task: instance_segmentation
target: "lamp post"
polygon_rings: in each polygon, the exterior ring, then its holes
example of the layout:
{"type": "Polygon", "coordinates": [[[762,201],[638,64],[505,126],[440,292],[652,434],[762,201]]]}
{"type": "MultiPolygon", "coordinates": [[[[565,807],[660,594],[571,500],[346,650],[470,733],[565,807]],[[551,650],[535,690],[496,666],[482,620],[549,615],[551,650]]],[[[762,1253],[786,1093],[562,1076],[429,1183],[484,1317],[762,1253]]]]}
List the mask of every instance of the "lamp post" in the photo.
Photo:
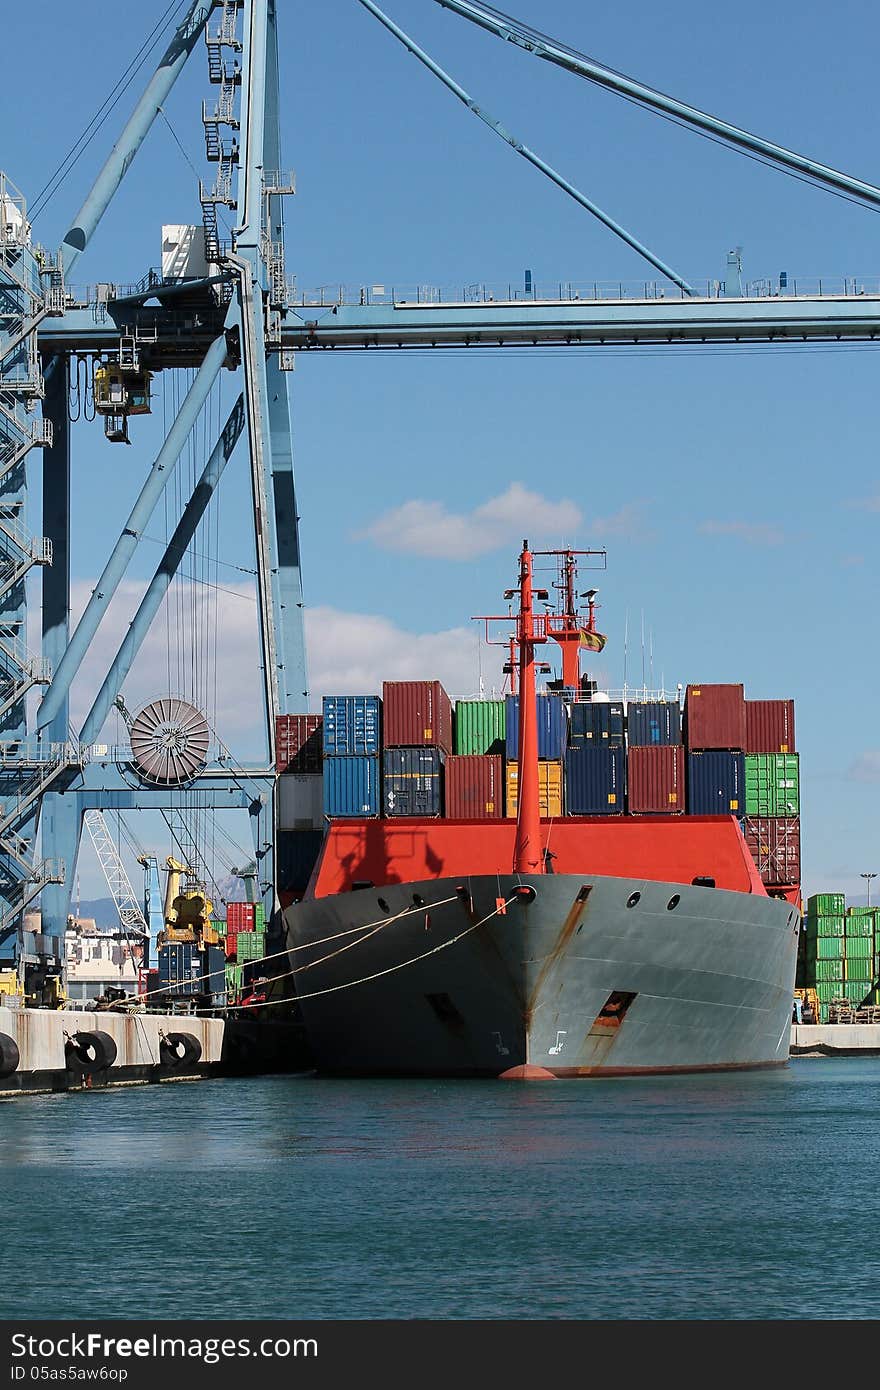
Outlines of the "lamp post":
{"type": "Polygon", "coordinates": [[[861,877],[866,880],[867,892],[867,906],[870,907],[871,885],[871,880],[877,877],[877,872],[865,872],[860,874],[861,877]]]}

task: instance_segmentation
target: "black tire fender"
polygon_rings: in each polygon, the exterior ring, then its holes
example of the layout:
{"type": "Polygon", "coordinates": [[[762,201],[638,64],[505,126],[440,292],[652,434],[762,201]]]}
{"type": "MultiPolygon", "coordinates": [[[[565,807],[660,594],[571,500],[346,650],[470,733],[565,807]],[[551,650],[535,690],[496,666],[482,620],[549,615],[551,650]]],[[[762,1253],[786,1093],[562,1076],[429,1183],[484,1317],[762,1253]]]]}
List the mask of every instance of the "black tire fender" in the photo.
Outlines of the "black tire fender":
{"type": "Polygon", "coordinates": [[[166,1070],[177,1071],[198,1063],[202,1055],[201,1041],[193,1034],[186,1032],[172,1032],[161,1037],[159,1045],[160,1063],[166,1070]]]}
{"type": "Polygon", "coordinates": [[[20,1062],[20,1053],[16,1041],[8,1035],[0,1032],[0,1079],[10,1076],[17,1070],[20,1062]]]}
{"type": "Polygon", "coordinates": [[[117,1056],[117,1046],[115,1040],[109,1033],[99,1030],[78,1032],[69,1037],[64,1045],[68,1069],[91,1075],[113,1066],[117,1056]]]}

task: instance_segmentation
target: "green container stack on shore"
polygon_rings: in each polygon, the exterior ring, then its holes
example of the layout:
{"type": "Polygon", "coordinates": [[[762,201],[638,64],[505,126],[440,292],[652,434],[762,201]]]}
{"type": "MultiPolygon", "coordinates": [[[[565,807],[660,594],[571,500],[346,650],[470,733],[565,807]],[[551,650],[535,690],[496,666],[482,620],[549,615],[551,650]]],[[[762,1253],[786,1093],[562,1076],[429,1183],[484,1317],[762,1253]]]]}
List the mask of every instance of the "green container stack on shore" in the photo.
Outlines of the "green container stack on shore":
{"type": "Polygon", "coordinates": [[[798,954],[798,986],[816,989],[820,1007],[820,1023],[828,1022],[831,1002],[846,999],[852,1006],[880,1002],[877,984],[880,967],[880,909],[864,907],[847,908],[844,894],[816,894],[808,899],[803,932],[798,954]]]}

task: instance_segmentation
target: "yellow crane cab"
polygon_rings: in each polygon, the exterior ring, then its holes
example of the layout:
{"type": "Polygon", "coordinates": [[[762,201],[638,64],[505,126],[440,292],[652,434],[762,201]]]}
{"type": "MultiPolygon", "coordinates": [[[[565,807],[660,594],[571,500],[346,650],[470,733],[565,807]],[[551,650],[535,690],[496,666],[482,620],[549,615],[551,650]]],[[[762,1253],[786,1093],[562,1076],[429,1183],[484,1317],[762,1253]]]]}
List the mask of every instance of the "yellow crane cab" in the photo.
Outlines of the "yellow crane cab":
{"type": "Polygon", "coordinates": [[[122,369],[117,363],[105,362],[96,366],[94,374],[94,399],[96,412],[105,415],[137,415],[150,413],[150,391],[151,373],[143,370],[135,371],[122,369]]]}

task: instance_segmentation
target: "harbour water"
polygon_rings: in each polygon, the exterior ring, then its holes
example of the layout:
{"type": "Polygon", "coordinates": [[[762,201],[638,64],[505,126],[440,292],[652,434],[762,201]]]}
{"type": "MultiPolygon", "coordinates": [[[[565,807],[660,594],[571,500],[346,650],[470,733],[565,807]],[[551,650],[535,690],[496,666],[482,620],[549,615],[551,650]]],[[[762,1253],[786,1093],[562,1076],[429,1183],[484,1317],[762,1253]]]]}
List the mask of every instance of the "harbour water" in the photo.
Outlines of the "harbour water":
{"type": "Polygon", "coordinates": [[[880,1316],[880,1258],[875,1235],[880,1214],[880,1059],[797,1061],[778,1071],[693,1077],[543,1083],[334,1081],[297,1077],[210,1081],[16,1100],[0,1105],[0,1155],[5,1225],[0,1317],[27,1318],[866,1319],[880,1316]]]}

